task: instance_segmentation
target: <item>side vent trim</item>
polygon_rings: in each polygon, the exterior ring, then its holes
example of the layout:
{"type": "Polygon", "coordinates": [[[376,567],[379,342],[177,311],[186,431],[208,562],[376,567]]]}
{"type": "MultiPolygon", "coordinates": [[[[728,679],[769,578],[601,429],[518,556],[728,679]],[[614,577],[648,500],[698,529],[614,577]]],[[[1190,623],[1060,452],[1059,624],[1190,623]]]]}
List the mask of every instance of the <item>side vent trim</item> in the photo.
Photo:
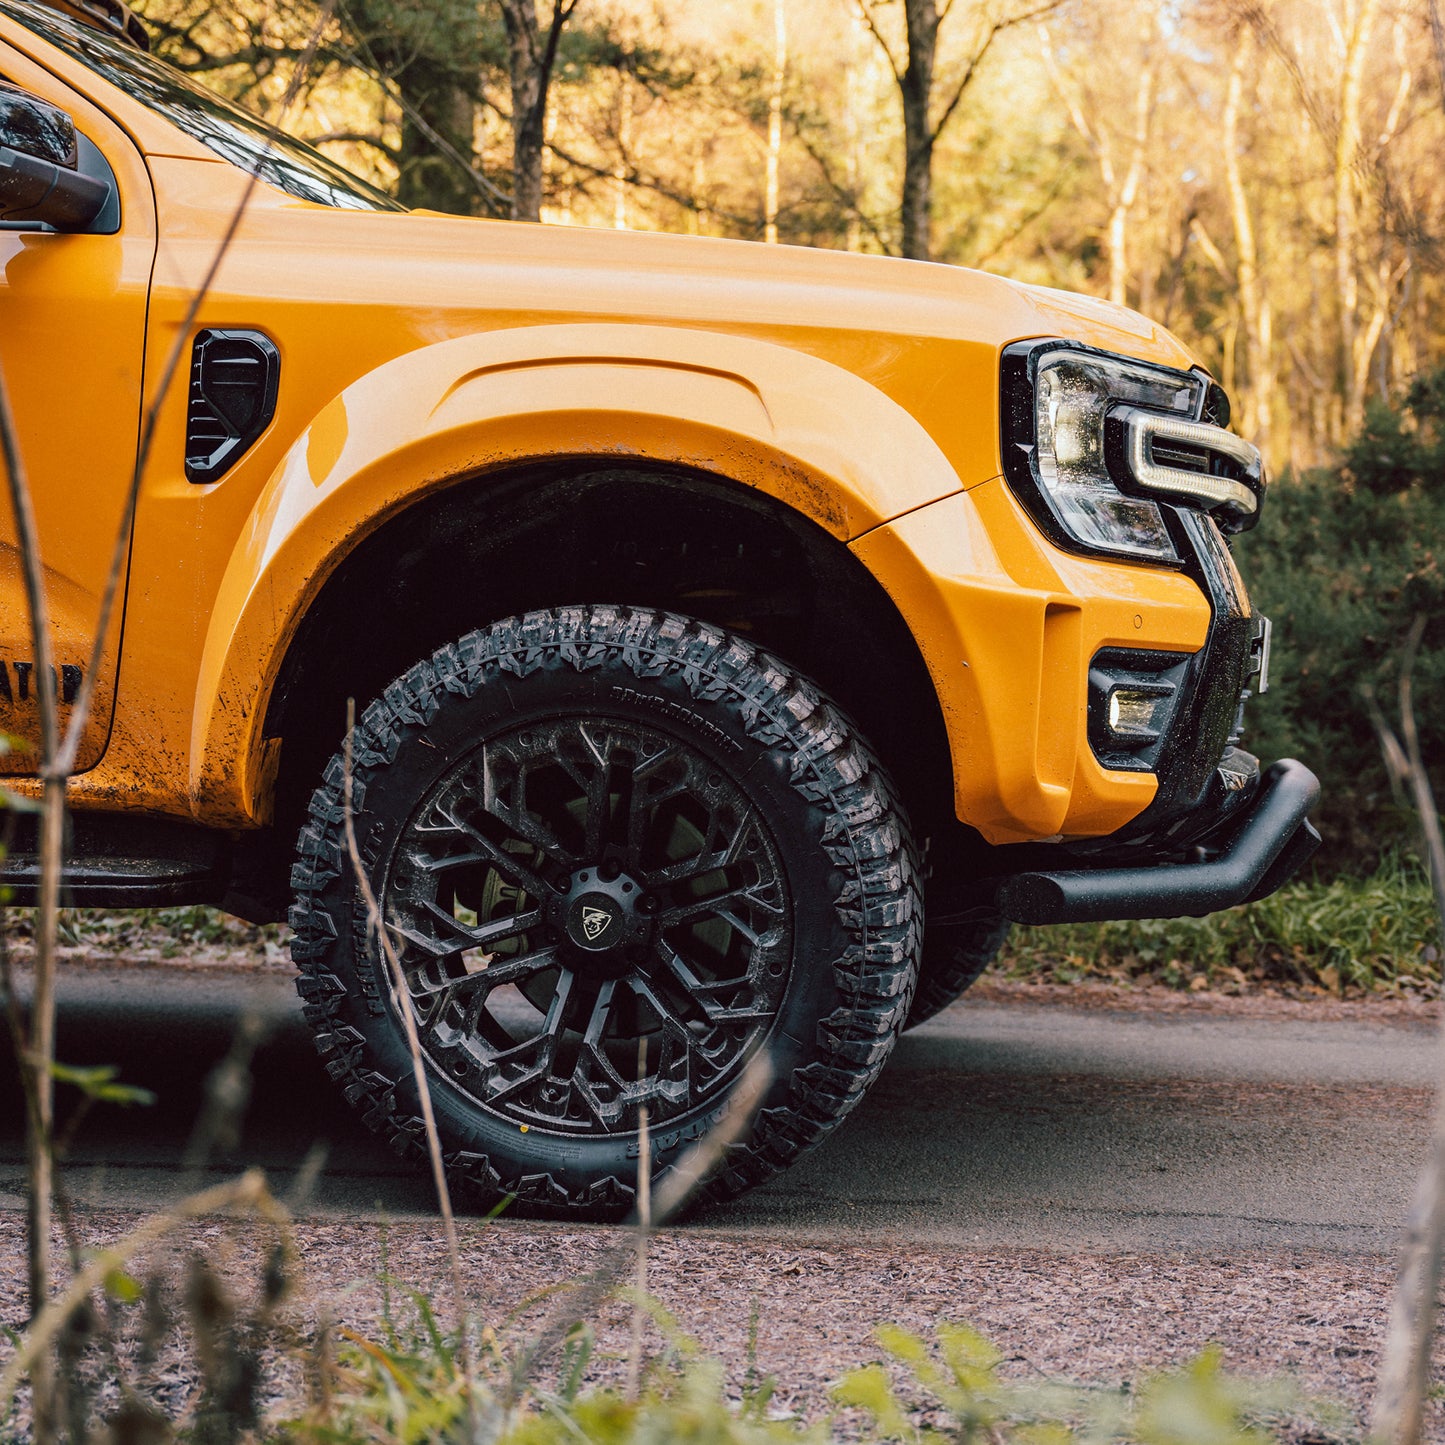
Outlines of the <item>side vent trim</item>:
{"type": "Polygon", "coordinates": [[[206,484],[217,481],[262,434],[274,416],[279,381],[280,355],[274,343],[260,331],[202,329],[193,343],[185,451],[185,473],[191,483],[206,484]]]}

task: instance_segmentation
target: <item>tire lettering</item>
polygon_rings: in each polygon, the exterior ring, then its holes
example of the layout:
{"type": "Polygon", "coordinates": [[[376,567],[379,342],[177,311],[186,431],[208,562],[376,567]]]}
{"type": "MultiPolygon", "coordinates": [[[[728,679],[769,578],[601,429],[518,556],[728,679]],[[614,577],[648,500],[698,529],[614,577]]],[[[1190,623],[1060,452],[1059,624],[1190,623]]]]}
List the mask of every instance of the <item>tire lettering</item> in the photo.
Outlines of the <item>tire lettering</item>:
{"type": "Polygon", "coordinates": [[[685,707],[667,700],[623,686],[613,686],[610,694],[619,701],[664,715],[687,725],[701,732],[718,745],[728,751],[736,753],[743,751],[741,745],[713,724],[685,707]]]}
{"type": "MultiPolygon", "coordinates": [[[[652,1155],[659,1157],[675,1149],[681,1144],[690,1144],[710,1133],[727,1113],[726,1106],[705,1117],[681,1128],[653,1136],[650,1141],[652,1155]]],[[[636,1159],[640,1156],[640,1142],[634,1139],[627,1145],[627,1157],[636,1159]]]]}

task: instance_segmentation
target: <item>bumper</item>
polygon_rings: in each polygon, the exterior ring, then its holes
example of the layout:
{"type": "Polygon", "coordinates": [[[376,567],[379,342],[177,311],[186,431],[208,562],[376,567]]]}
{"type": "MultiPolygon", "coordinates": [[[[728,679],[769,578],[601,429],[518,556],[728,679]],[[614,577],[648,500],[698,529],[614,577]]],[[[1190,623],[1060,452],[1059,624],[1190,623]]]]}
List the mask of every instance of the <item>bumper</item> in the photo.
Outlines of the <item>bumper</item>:
{"type": "MultiPolygon", "coordinates": [[[[1213,613],[1210,597],[1183,571],[1073,556],[1053,547],[1038,531],[1001,477],[908,514],[855,540],[851,549],[885,588],[912,633],[931,677],[951,751],[954,815],[988,844],[1033,845],[1050,839],[1110,839],[1159,800],[1162,784],[1154,772],[1114,769],[1096,755],[1089,738],[1089,667],[1100,649],[1146,649],[1191,659],[1207,647],[1213,613]]],[[[1227,715],[1213,756],[1203,760],[1200,784],[1214,771],[1238,694],[1237,678],[1223,681],[1227,715]]],[[[1156,813],[1147,824],[1157,832],[1156,813]]]]}
{"type": "Polygon", "coordinates": [[[1267,769],[1253,798],[1212,856],[1200,861],[1149,866],[1100,867],[1018,873],[996,881],[993,904],[1004,917],[1018,923],[1035,924],[1190,916],[1200,916],[1268,896],[1286,882],[1312,855],[1321,839],[1306,815],[1319,797],[1319,781],[1303,763],[1286,759],[1267,769]]]}

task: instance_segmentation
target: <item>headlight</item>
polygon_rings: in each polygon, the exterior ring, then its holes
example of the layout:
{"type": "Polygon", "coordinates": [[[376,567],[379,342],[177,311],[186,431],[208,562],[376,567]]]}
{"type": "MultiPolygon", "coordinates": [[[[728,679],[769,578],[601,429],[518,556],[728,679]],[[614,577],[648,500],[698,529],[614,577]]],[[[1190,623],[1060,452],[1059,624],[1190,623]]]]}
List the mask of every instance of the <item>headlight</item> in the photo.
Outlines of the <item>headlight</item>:
{"type": "Polygon", "coordinates": [[[1037,471],[1061,524],[1078,540],[1099,549],[1164,560],[1177,557],[1159,508],[1155,502],[1123,495],[1110,476],[1105,455],[1105,422],[1111,403],[1126,402],[1187,417],[1194,415],[1202,398],[1203,381],[1145,372],[1119,360],[1064,349],[1043,354],[1036,362],[1034,403],[1037,471]]]}
{"type": "Polygon", "coordinates": [[[1208,510],[1226,531],[1253,524],[1264,485],[1256,449],[1201,417],[1218,414],[1224,398],[1202,373],[1177,371],[1058,342],[1033,342],[1007,348],[1004,358],[1004,458],[1010,481],[1054,539],[1075,549],[1166,563],[1178,561],[1162,502],[1208,510]]]}

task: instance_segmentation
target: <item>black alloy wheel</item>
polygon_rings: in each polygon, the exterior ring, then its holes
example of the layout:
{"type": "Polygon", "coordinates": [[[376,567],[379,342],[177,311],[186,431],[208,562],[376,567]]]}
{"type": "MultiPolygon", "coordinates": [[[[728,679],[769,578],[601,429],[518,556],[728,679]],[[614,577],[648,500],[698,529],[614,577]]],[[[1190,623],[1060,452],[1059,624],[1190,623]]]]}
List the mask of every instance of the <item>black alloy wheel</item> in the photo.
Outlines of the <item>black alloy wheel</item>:
{"type": "MultiPolygon", "coordinates": [[[[755,1122],[703,1189],[714,1200],[752,1186],[823,1139],[875,1079],[909,1010],[922,928],[917,871],[906,823],[881,768],[841,714],[808,683],[740,637],[672,614],[596,605],[529,614],[472,634],[411,669],[363,713],[353,744],[353,806],[360,851],[406,979],[449,1173],[481,1205],[510,1195],[545,1211],[618,1218],[633,1204],[644,1109],[658,1178],[721,1120],[748,1061],[765,1051],[773,1075],[755,1122]]],[[[343,760],[337,755],[313,799],[292,877],[299,985],[323,1058],[366,1120],[403,1152],[420,1156],[425,1140],[397,1003],[344,845],[343,760]]]]}
{"type": "Polygon", "coordinates": [[[399,938],[424,1051],[476,1107],[514,1123],[571,1136],[636,1128],[642,1107],[656,1128],[718,1096],[765,1039],[784,994],[792,953],[786,880],[777,848],[755,805],[713,761],[672,734],[622,719],[573,712],[511,729],[488,742],[483,754],[446,773],[407,821],[383,885],[393,934],[399,938]]]}

